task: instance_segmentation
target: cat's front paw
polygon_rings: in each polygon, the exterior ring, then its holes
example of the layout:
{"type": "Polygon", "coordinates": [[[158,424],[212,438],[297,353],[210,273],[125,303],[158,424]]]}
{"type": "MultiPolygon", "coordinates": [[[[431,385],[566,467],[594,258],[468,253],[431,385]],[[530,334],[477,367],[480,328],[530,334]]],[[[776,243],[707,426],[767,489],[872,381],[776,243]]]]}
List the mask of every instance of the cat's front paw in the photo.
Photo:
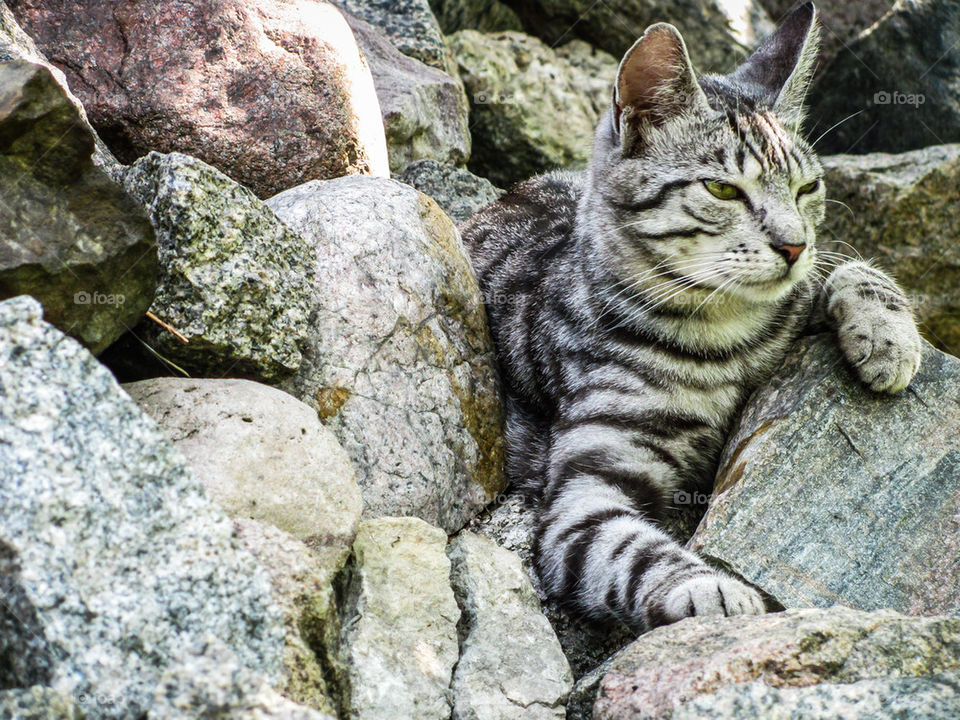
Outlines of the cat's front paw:
{"type": "Polygon", "coordinates": [[[726,616],[762,614],[766,611],[764,603],[759,593],[741,582],[721,573],[710,573],[696,576],[680,583],[666,595],[661,609],[665,620],[669,623],[693,616],[713,615],[726,616]]]}
{"type": "Polygon", "coordinates": [[[907,387],[919,369],[921,360],[921,340],[912,316],[905,312],[892,313],[872,313],[853,319],[839,329],[838,338],[840,348],[863,382],[874,391],[896,393],[907,387]]]}

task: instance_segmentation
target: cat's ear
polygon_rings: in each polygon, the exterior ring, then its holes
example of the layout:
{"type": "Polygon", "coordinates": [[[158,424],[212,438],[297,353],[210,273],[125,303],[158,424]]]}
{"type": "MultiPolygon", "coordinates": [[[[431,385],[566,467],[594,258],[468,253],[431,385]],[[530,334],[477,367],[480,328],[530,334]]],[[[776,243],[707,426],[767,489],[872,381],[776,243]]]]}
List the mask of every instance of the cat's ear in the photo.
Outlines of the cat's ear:
{"type": "Polygon", "coordinates": [[[696,78],[683,38],[673,24],[659,23],[649,27],[641,38],[628,50],[620,64],[614,91],[613,121],[615,130],[619,133],[624,154],[628,154],[641,144],[645,128],[657,126],[683,113],[699,109],[710,109],[707,99],[696,78]]]}
{"type": "Polygon", "coordinates": [[[799,124],[803,118],[803,102],[815,68],[819,47],[819,28],[816,9],[812,2],[807,2],[792,12],[783,22],[776,31],[766,38],[744,64],[733,73],[733,80],[754,86],[776,114],[788,123],[799,124]]]}

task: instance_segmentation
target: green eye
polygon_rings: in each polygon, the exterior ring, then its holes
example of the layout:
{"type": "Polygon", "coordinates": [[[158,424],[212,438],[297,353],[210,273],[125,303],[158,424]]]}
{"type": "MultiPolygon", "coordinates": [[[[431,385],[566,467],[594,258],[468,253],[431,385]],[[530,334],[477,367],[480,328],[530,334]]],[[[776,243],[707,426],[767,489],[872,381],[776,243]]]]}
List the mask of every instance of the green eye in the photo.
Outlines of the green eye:
{"type": "Polygon", "coordinates": [[[704,184],[710,193],[719,199],[726,200],[731,200],[738,199],[743,197],[743,193],[737,186],[718,181],[704,181],[704,184]]]}
{"type": "Polygon", "coordinates": [[[817,179],[800,187],[797,192],[798,195],[810,194],[818,189],[820,185],[820,181],[821,180],[817,179]]]}

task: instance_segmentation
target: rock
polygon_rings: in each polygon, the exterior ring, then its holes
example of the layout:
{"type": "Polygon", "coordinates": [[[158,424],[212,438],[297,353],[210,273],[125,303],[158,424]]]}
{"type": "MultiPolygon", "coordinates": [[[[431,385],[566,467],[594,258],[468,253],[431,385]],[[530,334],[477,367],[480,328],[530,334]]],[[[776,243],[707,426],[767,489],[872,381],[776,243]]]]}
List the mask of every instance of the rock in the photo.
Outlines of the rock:
{"type": "Polygon", "coordinates": [[[355,566],[344,590],[342,644],[344,673],[341,683],[341,716],[346,720],[380,720],[387,717],[408,720],[448,720],[451,711],[447,691],[458,656],[457,625],[460,615],[450,584],[450,563],[445,553],[446,533],[416,518],[383,518],[362,522],[354,547],[355,566]]]}
{"type": "Polygon", "coordinates": [[[493,185],[489,180],[477,176],[466,170],[432,160],[422,160],[411,164],[396,178],[429,196],[458,224],[503,195],[504,191],[493,185]]]}
{"type": "Polygon", "coordinates": [[[140,408],[153,418],[186,459],[195,477],[203,483],[212,499],[232,517],[252,518],[268,523],[308,543],[348,553],[359,523],[362,501],[351,462],[331,432],[319,420],[314,410],[281,390],[243,380],[157,378],[123,386],[140,408]]]}
{"type": "MultiPolygon", "coordinates": [[[[71,697],[42,686],[37,685],[27,688],[10,689],[0,691],[0,717],[12,720],[82,720],[83,716],[81,710],[71,697]]],[[[78,701],[82,704],[88,699],[83,695],[78,701]]]]}
{"type": "MultiPolygon", "coordinates": [[[[928,337],[939,348],[955,355],[960,354],[960,287],[957,283],[960,261],[954,249],[960,234],[960,220],[956,212],[956,190],[960,182],[960,144],[931,147],[896,155],[881,154],[828,156],[823,159],[829,196],[847,205],[829,204],[826,222],[821,232],[821,242],[841,239],[853,244],[865,257],[874,258],[895,272],[897,279],[909,294],[928,337]]],[[[849,254],[846,247],[834,248],[849,254]]]]}
{"type": "Polygon", "coordinates": [[[447,553],[452,563],[451,582],[462,616],[459,630],[461,649],[451,687],[454,699],[452,720],[544,720],[565,717],[564,704],[572,686],[570,667],[549,622],[541,612],[539,600],[517,555],[476,534],[464,531],[448,546],[447,553]]]}
{"type": "Polygon", "coordinates": [[[95,127],[119,159],[127,164],[151,151],[187,153],[202,159],[264,197],[306,181],[357,173],[388,175],[386,149],[371,76],[342,17],[333,6],[312,0],[200,0],[188,3],[172,0],[116,6],[96,0],[12,0],[8,5],[53,63],[64,69],[72,89],[83,102],[95,127]]]}
{"type": "MultiPolygon", "coordinates": [[[[91,159],[96,139],[69,95],[46,66],[23,60],[0,62],[0,184],[3,188],[3,202],[0,206],[0,299],[29,293],[42,303],[50,323],[80,340],[95,354],[102,351],[141,317],[152,301],[156,287],[157,265],[154,233],[140,208],[91,159]]],[[[0,5],[0,39],[7,30],[8,12],[0,5]]]]}
{"type": "Polygon", "coordinates": [[[43,684],[64,695],[107,698],[90,712],[97,718],[140,718],[152,704],[154,689],[179,652],[197,642],[201,635],[212,635],[233,652],[243,666],[255,669],[269,681],[279,677],[284,633],[281,612],[271,603],[269,578],[259,563],[235,543],[231,521],[211,502],[153,421],[139,410],[104,367],[85,349],[41,320],[41,306],[31,298],[20,297],[0,304],[0,517],[0,666],[0,688],[43,684]]]}
{"type": "Polygon", "coordinates": [[[826,67],[819,71],[810,95],[810,117],[816,119],[808,134],[815,139],[822,135],[816,147],[823,153],[901,152],[933,145],[960,141],[960,46],[956,42],[960,29],[960,5],[954,0],[900,0],[889,14],[842,49],[826,67]]]}
{"type": "Polygon", "coordinates": [[[471,122],[474,144],[470,167],[472,171],[504,187],[536,173],[558,168],[578,168],[586,165],[592,146],[595,127],[601,114],[609,107],[613,83],[618,65],[614,57],[575,40],[555,50],[534,37],[518,33],[484,34],[466,29],[448,38],[471,103],[471,122]]]}
{"type": "Polygon", "coordinates": [[[840,717],[855,720],[889,720],[906,717],[930,719],[956,716],[960,711],[960,618],[935,617],[913,618],[886,611],[867,613],[839,606],[824,610],[816,609],[789,610],[785,613],[729,618],[692,618],[648,632],[615,657],[601,683],[593,714],[595,720],[623,720],[635,718],[686,720],[745,720],[760,717],[770,720],[809,720],[840,717]]]}
{"type": "Polygon", "coordinates": [[[532,536],[536,509],[527,506],[522,496],[516,493],[498,495],[489,510],[478,517],[468,526],[469,530],[492,540],[498,545],[517,554],[542,604],[542,612],[549,620],[571,667],[573,678],[578,679],[598,666],[614,653],[635,639],[636,632],[627,627],[591,621],[569,612],[553,599],[548,598],[541,585],[534,566],[532,548],[532,536]]]}
{"type": "Polygon", "coordinates": [[[739,0],[733,3],[721,0],[571,0],[506,0],[521,18],[526,32],[536,35],[552,47],[573,38],[580,38],[620,59],[650,24],[661,21],[670,22],[679,28],[693,54],[693,60],[698,70],[705,72],[729,72],[746,56],[748,49],[774,28],[757,0],[739,0]]]}
{"type": "Polygon", "coordinates": [[[272,526],[245,518],[237,518],[234,523],[240,544],[247,549],[264,565],[269,575],[275,601],[280,605],[285,618],[286,642],[284,653],[284,680],[277,686],[281,693],[289,699],[336,715],[336,688],[330,686],[322,666],[335,667],[338,660],[340,627],[334,592],[334,581],[337,573],[342,569],[349,554],[349,548],[325,547],[313,551],[294,537],[272,526]]]}
{"type": "Polygon", "coordinates": [[[186,718],[207,718],[219,720],[336,720],[333,716],[298,704],[283,697],[266,683],[261,675],[243,666],[229,649],[214,638],[206,638],[180,655],[179,660],[166,671],[157,687],[148,720],[182,720],[186,718]]]}
{"type": "Polygon", "coordinates": [[[317,410],[323,422],[334,431],[356,467],[367,516],[415,515],[450,532],[456,531],[503,488],[501,412],[494,357],[478,287],[455,227],[432,200],[403,184],[388,180],[354,177],[306,184],[268,200],[279,217],[315,247],[317,272],[308,340],[301,369],[281,386],[317,410]]]}
{"type": "Polygon", "coordinates": [[[862,609],[890,608],[913,615],[960,612],[960,515],[960,404],[960,360],[925,345],[921,369],[908,390],[897,397],[872,393],[854,377],[830,334],[801,341],[776,376],[755,392],[725,445],[709,510],[689,545],[706,557],[731,569],[787,607],[846,605],[862,609]]]}
{"type": "Polygon", "coordinates": [[[461,80],[400,53],[376,28],[360,19],[347,15],[347,19],[371,69],[385,129],[391,172],[399,172],[412,162],[422,159],[431,159],[456,165],[463,165],[471,155],[471,141],[467,100],[461,80]]]}
{"type": "Polygon", "coordinates": [[[252,193],[206,163],[185,155],[152,153],[136,162],[125,178],[125,188],[144,206],[156,229],[160,266],[160,285],[151,311],[189,339],[186,344],[156,323],[144,323],[141,330],[159,352],[196,375],[230,375],[275,382],[295,372],[301,363],[300,347],[308,334],[309,299],[313,282],[312,250],[307,242],[289,229],[252,193]]]}
{"type": "Polygon", "coordinates": [[[430,0],[431,7],[444,34],[451,34],[460,30],[469,29],[485,32],[500,32],[509,30],[522,31],[522,22],[514,10],[500,0],[430,0]]]}

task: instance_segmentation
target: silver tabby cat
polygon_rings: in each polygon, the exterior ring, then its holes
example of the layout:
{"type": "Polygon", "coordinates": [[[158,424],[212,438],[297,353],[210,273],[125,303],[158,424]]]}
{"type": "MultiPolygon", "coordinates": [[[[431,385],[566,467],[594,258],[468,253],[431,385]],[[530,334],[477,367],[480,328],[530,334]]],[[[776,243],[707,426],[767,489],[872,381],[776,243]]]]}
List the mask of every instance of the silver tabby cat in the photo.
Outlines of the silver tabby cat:
{"type": "Polygon", "coordinates": [[[813,241],[826,204],[822,170],[811,145],[798,135],[804,95],[815,63],[818,31],[814,6],[799,7],[732,75],[696,77],[681,35],[669,24],[653,24],[625,56],[618,70],[611,109],[598,126],[591,165],[586,173],[555,172],[529,180],[466,222],[461,229],[484,293],[507,396],[508,475],[539,500],[534,548],[538,571],[548,592],[591,617],[618,619],[635,627],[651,627],[694,615],[762,613],[765,607],[757,591],[710,567],[657,528],[656,521],[679,487],[710,487],[723,440],[748,394],[777,368],[790,344],[802,333],[829,323],[845,356],[865,384],[879,392],[898,392],[908,385],[920,365],[920,340],[907,300],[890,277],[864,263],[841,264],[823,279],[813,241]]]}

